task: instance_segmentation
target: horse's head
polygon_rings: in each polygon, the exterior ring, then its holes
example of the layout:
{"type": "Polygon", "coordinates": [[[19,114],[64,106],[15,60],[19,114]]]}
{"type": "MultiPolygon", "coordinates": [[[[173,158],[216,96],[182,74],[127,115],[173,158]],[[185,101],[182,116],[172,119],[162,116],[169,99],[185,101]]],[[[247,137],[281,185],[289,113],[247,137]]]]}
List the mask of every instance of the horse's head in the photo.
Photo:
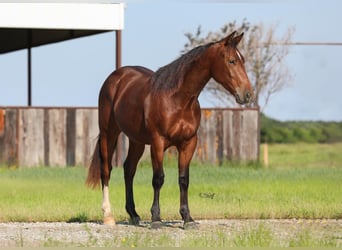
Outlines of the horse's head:
{"type": "Polygon", "coordinates": [[[235,31],[229,35],[225,38],[215,43],[212,48],[216,48],[216,51],[212,71],[212,77],[218,82],[226,89],[236,98],[236,102],[240,104],[245,104],[250,102],[252,98],[253,94],[253,90],[245,69],[244,64],[244,59],[237,48],[238,43],[239,43],[243,36],[243,33],[235,37],[236,32],[235,31]]]}

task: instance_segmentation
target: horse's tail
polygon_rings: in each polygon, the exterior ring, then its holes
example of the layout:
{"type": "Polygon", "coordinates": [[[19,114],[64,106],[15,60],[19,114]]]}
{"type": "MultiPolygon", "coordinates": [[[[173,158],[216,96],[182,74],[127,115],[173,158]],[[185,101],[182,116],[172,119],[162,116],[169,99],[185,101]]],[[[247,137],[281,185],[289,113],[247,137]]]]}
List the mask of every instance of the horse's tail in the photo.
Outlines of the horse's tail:
{"type": "Polygon", "coordinates": [[[101,175],[101,165],[100,144],[100,136],[97,140],[96,146],[94,151],[91,163],[88,171],[88,175],[86,181],[86,185],[94,189],[100,185],[101,175]]]}

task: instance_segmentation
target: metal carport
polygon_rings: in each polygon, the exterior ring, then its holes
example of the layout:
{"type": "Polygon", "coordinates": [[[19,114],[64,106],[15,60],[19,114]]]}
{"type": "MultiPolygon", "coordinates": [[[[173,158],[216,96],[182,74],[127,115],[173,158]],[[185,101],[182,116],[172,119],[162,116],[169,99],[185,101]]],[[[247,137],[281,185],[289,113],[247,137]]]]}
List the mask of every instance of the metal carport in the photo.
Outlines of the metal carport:
{"type": "Polygon", "coordinates": [[[20,2],[18,3],[0,3],[0,54],[6,53],[27,48],[27,85],[28,106],[31,106],[32,102],[31,61],[31,48],[38,46],[101,33],[116,30],[116,67],[121,67],[121,31],[124,27],[124,3],[72,3],[66,2],[58,3],[44,2],[34,3],[20,2]]]}

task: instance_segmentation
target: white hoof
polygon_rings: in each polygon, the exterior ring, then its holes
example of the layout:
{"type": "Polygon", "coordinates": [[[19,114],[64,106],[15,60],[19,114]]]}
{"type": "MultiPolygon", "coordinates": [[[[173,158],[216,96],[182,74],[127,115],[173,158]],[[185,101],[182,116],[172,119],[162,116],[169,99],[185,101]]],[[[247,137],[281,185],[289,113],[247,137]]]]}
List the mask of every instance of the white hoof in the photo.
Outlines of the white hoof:
{"type": "Polygon", "coordinates": [[[104,225],[114,226],[115,224],[115,220],[113,216],[111,215],[104,217],[103,222],[104,225]]]}

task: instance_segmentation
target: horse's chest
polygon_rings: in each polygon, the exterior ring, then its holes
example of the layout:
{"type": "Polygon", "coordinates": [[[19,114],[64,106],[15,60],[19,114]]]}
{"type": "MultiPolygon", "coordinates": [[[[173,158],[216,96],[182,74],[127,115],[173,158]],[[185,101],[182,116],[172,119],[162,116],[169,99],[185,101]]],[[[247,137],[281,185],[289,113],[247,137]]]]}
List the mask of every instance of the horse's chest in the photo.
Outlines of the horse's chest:
{"type": "Polygon", "coordinates": [[[174,122],[168,131],[168,135],[169,139],[176,141],[188,140],[189,139],[193,137],[197,132],[198,126],[198,122],[194,119],[188,119],[180,118],[174,122]]]}

